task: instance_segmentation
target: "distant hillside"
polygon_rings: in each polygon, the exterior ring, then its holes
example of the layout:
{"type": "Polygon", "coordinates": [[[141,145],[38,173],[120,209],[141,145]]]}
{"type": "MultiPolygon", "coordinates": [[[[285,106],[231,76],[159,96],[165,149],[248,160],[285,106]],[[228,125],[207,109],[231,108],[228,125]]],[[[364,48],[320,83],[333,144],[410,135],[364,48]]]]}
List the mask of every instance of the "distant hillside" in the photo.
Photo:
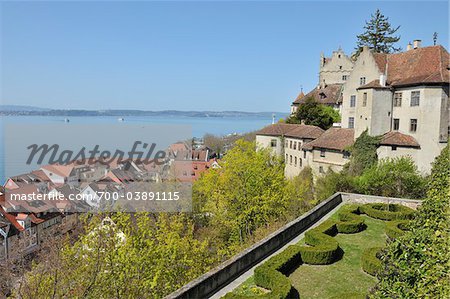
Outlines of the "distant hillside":
{"type": "Polygon", "coordinates": [[[264,117],[271,118],[274,113],[277,119],[288,114],[284,112],[253,112],[231,111],[184,111],[172,110],[156,111],[134,110],[80,110],[70,109],[66,110],[60,109],[48,109],[28,106],[8,105],[0,105],[0,115],[17,115],[40,116],[116,116],[120,117],[129,116],[161,116],[176,117],[174,116],[183,117],[264,117]]]}
{"type": "Polygon", "coordinates": [[[52,109],[50,109],[37,107],[31,106],[12,105],[0,105],[0,111],[48,111],[52,109]]]}

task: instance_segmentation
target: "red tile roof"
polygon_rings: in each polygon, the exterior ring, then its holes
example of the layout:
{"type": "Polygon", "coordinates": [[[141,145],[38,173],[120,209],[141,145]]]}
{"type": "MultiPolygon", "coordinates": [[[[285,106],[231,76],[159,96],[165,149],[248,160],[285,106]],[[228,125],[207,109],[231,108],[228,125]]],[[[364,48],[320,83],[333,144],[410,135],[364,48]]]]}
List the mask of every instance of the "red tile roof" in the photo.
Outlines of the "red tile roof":
{"type": "Polygon", "coordinates": [[[420,147],[419,143],[418,143],[414,137],[395,131],[391,131],[384,134],[380,142],[380,145],[393,145],[397,146],[414,147],[420,147]]]}
{"type": "Polygon", "coordinates": [[[374,80],[366,84],[361,86],[358,88],[356,89],[367,89],[371,88],[378,89],[390,89],[390,87],[388,86],[381,86],[378,79],[376,80],[374,80]]]}
{"type": "Polygon", "coordinates": [[[322,104],[326,104],[330,105],[338,103],[341,101],[341,96],[342,84],[330,84],[323,88],[315,88],[305,95],[301,97],[302,93],[294,100],[293,104],[301,104],[305,102],[309,98],[314,98],[318,102],[322,104]]]}
{"type": "Polygon", "coordinates": [[[326,131],[318,138],[304,145],[301,149],[310,150],[316,148],[320,148],[336,150],[342,151],[354,143],[354,129],[340,128],[331,128],[326,131]]]}
{"type": "Polygon", "coordinates": [[[54,173],[62,177],[69,177],[71,172],[72,172],[74,166],[70,164],[66,165],[56,164],[52,164],[48,165],[45,165],[41,167],[41,168],[53,173],[54,173]]]}
{"type": "Polygon", "coordinates": [[[389,85],[396,86],[422,84],[436,84],[449,83],[449,54],[446,49],[439,45],[437,46],[433,46],[414,49],[400,53],[392,54],[387,54],[387,81],[389,85]]]}
{"type": "Polygon", "coordinates": [[[315,139],[319,137],[319,136],[323,134],[324,130],[319,127],[310,125],[299,124],[301,125],[296,125],[293,129],[289,130],[285,135],[287,137],[299,138],[306,139],[315,139]]]}
{"type": "Polygon", "coordinates": [[[256,135],[279,136],[284,136],[288,131],[292,130],[298,126],[298,124],[297,124],[276,123],[265,127],[262,129],[256,132],[256,135]]]}

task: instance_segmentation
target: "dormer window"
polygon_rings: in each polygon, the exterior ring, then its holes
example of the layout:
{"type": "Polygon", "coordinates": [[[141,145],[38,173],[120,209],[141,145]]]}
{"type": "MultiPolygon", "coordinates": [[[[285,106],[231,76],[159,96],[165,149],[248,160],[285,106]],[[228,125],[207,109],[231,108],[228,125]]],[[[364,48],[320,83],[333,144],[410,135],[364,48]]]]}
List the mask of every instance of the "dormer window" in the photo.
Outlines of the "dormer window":
{"type": "Polygon", "coordinates": [[[323,92],[319,94],[320,99],[325,99],[326,97],[326,96],[323,92]]]}
{"type": "Polygon", "coordinates": [[[360,85],[365,85],[366,83],[366,77],[361,77],[360,80],[360,85]]]}

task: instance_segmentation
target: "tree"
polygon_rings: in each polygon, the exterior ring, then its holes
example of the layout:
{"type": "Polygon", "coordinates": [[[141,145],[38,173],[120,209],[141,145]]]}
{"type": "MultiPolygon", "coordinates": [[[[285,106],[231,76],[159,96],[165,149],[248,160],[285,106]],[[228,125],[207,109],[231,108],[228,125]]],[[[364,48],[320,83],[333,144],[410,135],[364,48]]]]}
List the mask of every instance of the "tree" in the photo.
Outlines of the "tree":
{"type": "Polygon", "coordinates": [[[330,170],[325,174],[327,175],[317,178],[315,186],[315,196],[317,201],[322,201],[326,199],[332,195],[337,192],[355,192],[354,178],[344,171],[337,173],[330,170]]]}
{"type": "Polygon", "coordinates": [[[204,224],[213,230],[217,239],[222,240],[222,246],[227,255],[234,254],[258,228],[267,225],[283,216],[286,211],[287,202],[284,193],[285,184],[284,173],[284,164],[281,159],[272,155],[269,149],[256,149],[256,143],[238,140],[233,148],[226,154],[221,163],[221,169],[211,169],[194,184],[194,205],[196,214],[207,215],[204,219],[204,224]]]}
{"type": "Polygon", "coordinates": [[[349,163],[345,166],[345,170],[352,176],[358,176],[362,174],[364,170],[371,168],[374,165],[376,165],[378,159],[377,152],[377,148],[379,144],[380,140],[380,136],[370,136],[368,133],[367,128],[355,141],[355,142],[349,149],[351,156],[349,163]]]}
{"type": "Polygon", "coordinates": [[[217,260],[210,252],[209,240],[200,241],[194,238],[194,225],[187,215],[163,213],[156,214],[142,213],[132,214],[119,212],[106,217],[106,215],[92,215],[86,223],[86,233],[73,245],[67,244],[60,250],[56,250],[48,256],[48,261],[34,265],[31,271],[25,275],[21,286],[16,295],[20,298],[138,298],[161,298],[207,271],[217,260]]]}
{"type": "Polygon", "coordinates": [[[287,117],[286,123],[301,123],[303,122],[307,125],[312,125],[320,127],[325,130],[329,128],[336,122],[340,122],[340,117],[338,112],[331,107],[318,103],[314,98],[310,97],[305,100],[305,102],[300,105],[296,113],[288,118],[287,117]]]}
{"type": "Polygon", "coordinates": [[[394,47],[394,44],[400,40],[400,36],[393,35],[399,30],[400,26],[393,28],[389,22],[389,18],[384,16],[378,8],[375,13],[376,14],[371,15],[371,19],[368,21],[366,21],[366,25],[364,26],[365,32],[357,36],[357,45],[356,49],[357,51],[356,56],[361,52],[363,46],[367,46],[371,49],[378,53],[390,53],[399,51],[401,48],[394,47]]]}
{"type": "Polygon", "coordinates": [[[417,198],[421,199],[425,197],[426,187],[426,179],[421,176],[417,169],[417,167],[409,157],[400,157],[397,158],[381,160],[378,164],[373,166],[365,171],[361,176],[356,179],[357,187],[357,192],[366,194],[393,197],[410,198],[417,198]]]}
{"type": "Polygon", "coordinates": [[[450,221],[450,170],[449,147],[448,145],[436,159],[433,165],[430,181],[428,185],[427,197],[423,202],[411,224],[411,230],[388,245],[382,256],[385,270],[379,275],[379,281],[370,298],[450,298],[450,284],[448,283],[450,272],[450,221]]]}
{"type": "Polygon", "coordinates": [[[285,193],[287,204],[287,208],[286,213],[288,220],[292,220],[310,209],[315,204],[314,193],[313,175],[311,167],[305,167],[298,175],[291,179],[286,181],[285,189],[285,193]]]}

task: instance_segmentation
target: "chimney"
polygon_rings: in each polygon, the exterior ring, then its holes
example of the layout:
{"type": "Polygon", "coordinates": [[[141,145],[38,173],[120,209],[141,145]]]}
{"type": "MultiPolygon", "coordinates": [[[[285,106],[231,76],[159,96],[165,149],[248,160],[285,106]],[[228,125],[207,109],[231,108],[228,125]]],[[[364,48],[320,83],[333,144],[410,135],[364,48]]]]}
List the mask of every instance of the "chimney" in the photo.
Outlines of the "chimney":
{"type": "Polygon", "coordinates": [[[411,50],[412,48],[412,44],[409,42],[407,45],[407,51],[411,50]]]}
{"type": "Polygon", "coordinates": [[[421,47],[421,40],[417,40],[419,39],[413,41],[413,48],[416,49],[421,47]]]}
{"type": "Polygon", "coordinates": [[[380,77],[379,81],[380,85],[380,86],[385,87],[386,85],[386,76],[385,74],[381,74],[380,77]]]}

